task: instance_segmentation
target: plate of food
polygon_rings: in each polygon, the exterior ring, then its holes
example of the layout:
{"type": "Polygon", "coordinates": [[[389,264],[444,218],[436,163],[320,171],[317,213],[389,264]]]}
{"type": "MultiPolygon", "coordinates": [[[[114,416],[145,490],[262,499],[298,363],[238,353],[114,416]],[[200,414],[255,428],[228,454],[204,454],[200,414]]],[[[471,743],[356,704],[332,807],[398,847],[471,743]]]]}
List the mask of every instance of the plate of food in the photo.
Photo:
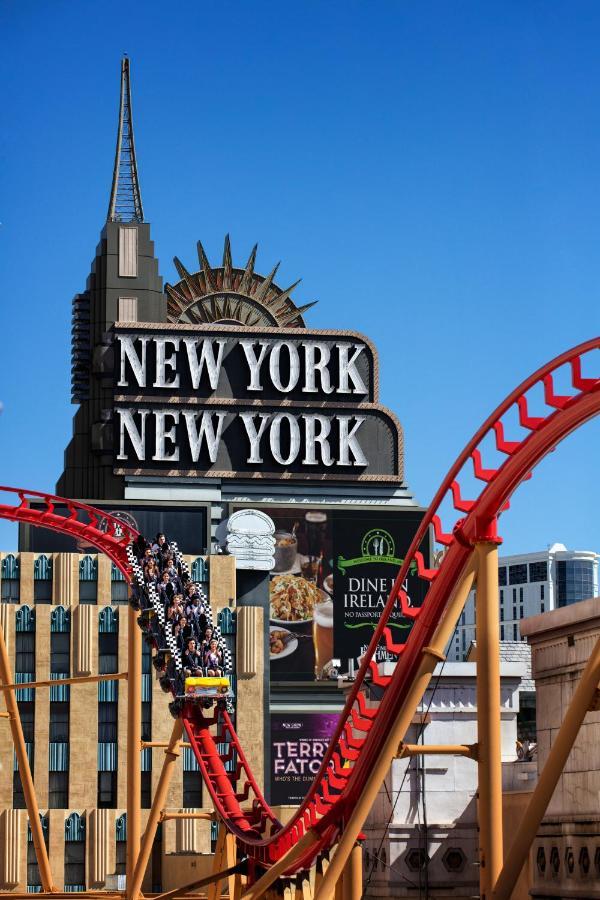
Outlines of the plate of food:
{"type": "Polygon", "coordinates": [[[270,626],[270,659],[275,660],[284,658],[294,653],[298,646],[298,638],[288,630],[274,626],[270,626]]]}
{"type": "Polygon", "coordinates": [[[312,622],[314,606],[328,598],[326,593],[318,588],[315,584],[302,577],[288,574],[274,576],[271,580],[269,588],[270,592],[270,617],[271,621],[278,624],[287,625],[291,623],[299,623],[312,622]]]}

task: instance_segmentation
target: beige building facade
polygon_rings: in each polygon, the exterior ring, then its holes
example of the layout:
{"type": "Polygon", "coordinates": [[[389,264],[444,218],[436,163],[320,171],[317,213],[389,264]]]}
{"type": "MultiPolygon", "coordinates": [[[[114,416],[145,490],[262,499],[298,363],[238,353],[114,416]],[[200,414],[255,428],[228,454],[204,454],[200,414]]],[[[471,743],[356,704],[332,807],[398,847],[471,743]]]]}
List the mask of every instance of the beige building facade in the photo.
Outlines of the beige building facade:
{"type": "MultiPolygon", "coordinates": [[[[127,680],[30,689],[27,682],[98,674],[125,673],[127,668],[127,584],[103,554],[47,553],[0,553],[0,623],[4,632],[15,682],[25,686],[16,693],[56,886],[67,891],[120,886],[125,870],[126,814],[127,680]]],[[[0,890],[39,891],[39,880],[8,720],[0,717],[0,890]]],[[[181,819],[163,822],[146,876],[145,888],[166,890],[199,876],[210,869],[216,833],[209,820],[181,819]]],[[[262,719],[262,654],[253,643],[261,608],[243,613],[254,633],[248,634],[242,620],[240,642],[245,668],[239,683],[238,730],[255,773],[262,773],[264,749],[257,718],[262,719]]],[[[215,620],[235,651],[235,619],[231,598],[235,597],[235,559],[225,556],[185,557],[195,573],[207,581],[215,620]]],[[[148,649],[144,648],[142,686],[142,741],[167,742],[172,729],[167,696],[161,691],[148,649]]],[[[191,750],[183,746],[167,799],[166,812],[212,810],[191,750]]],[[[164,750],[159,747],[142,748],[143,828],[164,760],[164,750]]]]}

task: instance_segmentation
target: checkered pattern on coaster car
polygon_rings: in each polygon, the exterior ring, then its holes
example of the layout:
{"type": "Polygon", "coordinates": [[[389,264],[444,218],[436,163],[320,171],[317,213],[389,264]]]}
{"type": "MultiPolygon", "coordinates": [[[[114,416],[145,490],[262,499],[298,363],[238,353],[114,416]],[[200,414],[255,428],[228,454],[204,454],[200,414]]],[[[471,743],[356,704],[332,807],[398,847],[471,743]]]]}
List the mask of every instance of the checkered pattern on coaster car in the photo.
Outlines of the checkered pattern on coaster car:
{"type": "MultiPolygon", "coordinates": [[[[164,606],[153,583],[147,583],[144,578],[143,568],[139,562],[130,543],[127,548],[127,556],[134,575],[134,587],[132,599],[134,608],[145,610],[153,610],[157,617],[164,638],[164,642],[173,659],[176,671],[181,672],[183,667],[181,653],[172,629],[171,622],[166,618],[164,606]]],[[[225,673],[232,672],[232,660],[230,651],[223,639],[219,628],[213,625],[212,609],[208,598],[200,585],[196,583],[196,587],[205,609],[207,625],[213,629],[213,634],[223,655],[223,665],[225,673]]],[[[180,552],[176,542],[171,542],[169,546],[180,569],[182,581],[187,584],[190,580],[189,567],[180,552]]]]}

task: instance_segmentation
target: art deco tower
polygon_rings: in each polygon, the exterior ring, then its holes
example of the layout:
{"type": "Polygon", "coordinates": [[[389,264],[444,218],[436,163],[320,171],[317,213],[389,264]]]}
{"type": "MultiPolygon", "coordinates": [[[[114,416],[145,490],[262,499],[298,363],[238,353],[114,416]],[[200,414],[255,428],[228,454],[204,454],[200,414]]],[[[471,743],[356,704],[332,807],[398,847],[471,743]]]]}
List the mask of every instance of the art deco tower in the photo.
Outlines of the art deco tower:
{"type": "Polygon", "coordinates": [[[65,452],[65,469],[57,484],[58,493],[76,498],[93,499],[117,499],[123,497],[122,480],[112,474],[112,403],[111,380],[113,361],[108,332],[115,322],[163,322],[167,320],[167,306],[150,233],[150,225],[145,221],[138,172],[133,124],[129,59],[123,58],[121,65],[120,104],[115,158],[108,212],[85,291],[74,298],[72,320],[72,402],[79,405],[73,421],[73,436],[65,452]]]}

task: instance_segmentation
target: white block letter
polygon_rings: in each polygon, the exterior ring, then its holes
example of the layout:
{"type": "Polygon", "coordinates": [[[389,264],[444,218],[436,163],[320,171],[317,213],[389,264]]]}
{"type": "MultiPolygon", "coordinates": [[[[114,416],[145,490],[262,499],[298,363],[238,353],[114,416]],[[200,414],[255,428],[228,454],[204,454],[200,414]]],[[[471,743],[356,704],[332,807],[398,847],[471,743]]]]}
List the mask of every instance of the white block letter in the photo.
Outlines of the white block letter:
{"type": "Polygon", "coordinates": [[[155,338],[156,350],[156,378],[154,384],[155,387],[162,388],[179,387],[180,383],[180,378],[178,373],[176,373],[177,353],[179,348],[180,340],[165,337],[155,338]],[[166,357],[165,353],[167,343],[173,346],[174,352],[166,357]],[[167,368],[176,374],[171,381],[167,381],[167,368]]]}
{"type": "Polygon", "coordinates": [[[176,440],[176,427],[179,421],[179,412],[171,412],[167,410],[155,410],[155,452],[152,459],[159,461],[174,462],[179,460],[179,450],[176,440]],[[166,441],[171,441],[174,446],[173,452],[167,453],[166,441]],[[165,426],[167,417],[173,418],[173,424],[168,430],[165,426]]]}
{"type": "Polygon", "coordinates": [[[276,389],[281,392],[286,393],[294,389],[298,381],[300,372],[300,362],[297,348],[295,344],[283,341],[276,341],[273,345],[270,356],[269,363],[269,369],[271,380],[276,389]],[[287,385],[283,385],[281,380],[280,365],[280,356],[283,346],[288,350],[290,366],[289,380],[287,385]]]}
{"type": "Polygon", "coordinates": [[[364,348],[365,345],[345,343],[336,343],[339,354],[339,387],[338,389],[340,393],[351,393],[368,394],[367,388],[362,379],[356,367],[356,361],[364,348]],[[354,348],[354,352],[349,359],[350,348],[354,348]],[[352,390],[349,386],[350,379],[353,385],[352,390]]]}
{"type": "Polygon", "coordinates": [[[244,351],[250,371],[250,383],[247,389],[258,391],[262,390],[260,379],[260,369],[265,355],[268,348],[268,343],[249,339],[242,339],[238,342],[244,351]],[[254,349],[255,343],[259,343],[260,351],[257,359],[254,349]]]}
{"type": "Polygon", "coordinates": [[[305,354],[305,365],[306,369],[305,380],[303,391],[313,393],[318,391],[316,384],[316,373],[320,372],[321,390],[325,393],[332,393],[334,389],[332,385],[329,371],[327,367],[329,363],[331,354],[330,347],[326,343],[317,341],[302,342],[305,354]],[[314,358],[317,351],[318,353],[318,359],[314,358]]]}
{"type": "Polygon", "coordinates": [[[216,461],[226,413],[222,412],[215,413],[217,424],[215,431],[212,420],[213,414],[206,412],[202,412],[199,428],[196,423],[198,413],[191,411],[182,411],[186,424],[192,460],[197,463],[200,454],[203,440],[206,444],[211,464],[216,461]]]}
{"type": "Polygon", "coordinates": [[[146,347],[149,337],[138,337],[126,335],[117,335],[117,338],[120,342],[121,347],[120,352],[120,379],[117,386],[124,387],[128,387],[129,383],[125,374],[125,365],[126,359],[129,361],[139,387],[146,387],[146,347]],[[141,344],[141,359],[138,357],[134,343],[137,339],[141,344]]]}
{"type": "Polygon", "coordinates": [[[258,413],[260,423],[258,432],[254,423],[255,413],[240,413],[240,417],[244,423],[250,444],[250,454],[247,459],[247,463],[263,463],[260,453],[260,441],[270,417],[269,414],[258,413]]]}
{"type": "Polygon", "coordinates": [[[331,428],[331,422],[326,416],[316,414],[314,415],[302,415],[305,422],[305,457],[302,464],[311,465],[318,465],[316,451],[317,444],[320,446],[320,453],[322,461],[325,466],[329,466],[333,464],[328,438],[331,428]],[[320,430],[315,429],[318,423],[320,430]]]}
{"type": "Polygon", "coordinates": [[[362,424],[366,421],[366,417],[338,416],[339,428],[339,457],[338,464],[343,465],[364,466],[368,465],[368,461],[364,455],[357,439],[356,434],[362,424]],[[351,431],[349,431],[350,418],[355,418],[355,423],[351,431]],[[350,452],[354,456],[354,461],[350,461],[350,452]]]}
{"type": "Polygon", "coordinates": [[[200,339],[194,338],[183,338],[186,347],[193,388],[198,389],[201,380],[204,367],[206,367],[211,388],[215,391],[218,384],[224,348],[227,343],[226,339],[217,339],[213,342],[209,339],[202,339],[202,346],[199,358],[197,348],[200,339]],[[213,343],[218,344],[218,353],[215,359],[213,343]]]}
{"type": "Polygon", "coordinates": [[[300,430],[296,418],[290,414],[286,413],[281,413],[274,416],[270,430],[270,442],[271,452],[275,460],[282,465],[286,466],[292,463],[298,455],[300,444],[300,430]],[[288,457],[284,458],[281,452],[281,424],[283,420],[287,420],[290,431],[290,447],[288,457]]]}
{"type": "Polygon", "coordinates": [[[125,451],[125,432],[127,432],[135,453],[139,461],[145,461],[146,456],[145,447],[145,424],[149,409],[138,409],[134,412],[140,416],[140,429],[138,430],[133,417],[134,411],[127,409],[116,409],[120,419],[120,451],[117,458],[126,461],[128,457],[125,451]]]}

